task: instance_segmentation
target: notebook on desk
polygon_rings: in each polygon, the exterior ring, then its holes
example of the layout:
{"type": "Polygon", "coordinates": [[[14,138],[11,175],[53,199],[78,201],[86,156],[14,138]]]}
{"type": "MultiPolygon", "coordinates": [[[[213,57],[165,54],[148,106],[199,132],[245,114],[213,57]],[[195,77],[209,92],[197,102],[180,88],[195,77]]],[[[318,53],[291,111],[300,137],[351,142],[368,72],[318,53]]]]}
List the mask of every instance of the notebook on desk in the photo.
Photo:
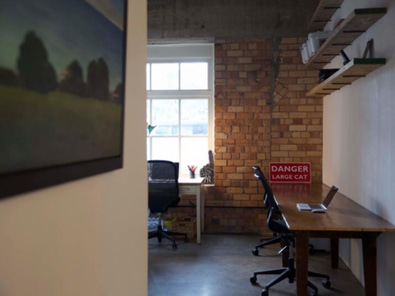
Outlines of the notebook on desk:
{"type": "Polygon", "coordinates": [[[303,211],[320,212],[326,212],[329,205],[333,199],[339,188],[333,185],[324,200],[323,203],[319,204],[299,203],[296,204],[297,207],[299,211],[303,211]]]}

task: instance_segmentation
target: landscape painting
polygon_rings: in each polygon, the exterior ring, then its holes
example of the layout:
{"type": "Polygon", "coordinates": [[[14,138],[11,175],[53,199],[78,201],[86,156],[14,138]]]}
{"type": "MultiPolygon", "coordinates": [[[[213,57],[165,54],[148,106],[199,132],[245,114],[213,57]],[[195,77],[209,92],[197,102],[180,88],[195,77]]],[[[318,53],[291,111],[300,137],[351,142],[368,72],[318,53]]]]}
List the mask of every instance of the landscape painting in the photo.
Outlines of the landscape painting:
{"type": "Polygon", "coordinates": [[[123,124],[126,18],[126,0],[1,0],[0,5],[0,186],[0,197],[3,197],[56,184],[122,167],[123,124]]]}

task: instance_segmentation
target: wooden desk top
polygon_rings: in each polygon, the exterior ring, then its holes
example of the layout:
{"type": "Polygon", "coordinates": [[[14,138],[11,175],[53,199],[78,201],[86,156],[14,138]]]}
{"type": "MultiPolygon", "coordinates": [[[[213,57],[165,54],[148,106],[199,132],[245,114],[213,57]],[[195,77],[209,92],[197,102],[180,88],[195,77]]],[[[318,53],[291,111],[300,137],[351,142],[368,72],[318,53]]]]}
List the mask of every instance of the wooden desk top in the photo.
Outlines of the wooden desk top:
{"type": "Polygon", "coordinates": [[[202,184],[204,178],[200,177],[193,178],[185,177],[179,177],[178,181],[179,185],[195,185],[202,184]]]}
{"type": "Polygon", "coordinates": [[[322,213],[300,212],[296,207],[296,203],[321,203],[329,190],[328,186],[321,184],[301,184],[277,183],[271,185],[273,193],[289,229],[295,231],[299,230],[316,231],[345,231],[368,232],[378,232],[395,231],[395,226],[338,192],[330,204],[326,213],[322,213]]]}

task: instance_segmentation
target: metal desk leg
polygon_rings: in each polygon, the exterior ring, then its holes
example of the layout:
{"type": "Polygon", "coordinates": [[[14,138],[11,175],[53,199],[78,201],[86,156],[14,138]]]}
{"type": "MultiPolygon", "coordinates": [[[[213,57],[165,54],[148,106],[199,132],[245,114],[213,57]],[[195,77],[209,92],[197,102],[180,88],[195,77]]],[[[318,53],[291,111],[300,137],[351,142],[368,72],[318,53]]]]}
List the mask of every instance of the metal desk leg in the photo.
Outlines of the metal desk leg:
{"type": "Polygon", "coordinates": [[[201,196],[200,194],[201,200],[201,230],[204,234],[204,228],[205,212],[205,190],[207,189],[203,188],[201,190],[201,196]]]}
{"type": "Polygon", "coordinates": [[[197,186],[196,195],[196,216],[197,238],[197,243],[200,244],[201,242],[201,191],[200,186],[197,186]]]}

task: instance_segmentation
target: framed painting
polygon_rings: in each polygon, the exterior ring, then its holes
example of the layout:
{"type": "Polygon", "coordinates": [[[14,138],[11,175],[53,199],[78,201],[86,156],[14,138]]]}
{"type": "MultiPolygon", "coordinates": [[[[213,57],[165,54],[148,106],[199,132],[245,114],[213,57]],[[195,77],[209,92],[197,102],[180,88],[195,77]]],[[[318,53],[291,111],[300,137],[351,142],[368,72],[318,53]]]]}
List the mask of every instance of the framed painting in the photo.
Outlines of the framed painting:
{"type": "Polygon", "coordinates": [[[126,29],[127,0],[1,0],[0,6],[0,198],[17,194],[121,168],[123,164],[123,141],[126,29]]]}

